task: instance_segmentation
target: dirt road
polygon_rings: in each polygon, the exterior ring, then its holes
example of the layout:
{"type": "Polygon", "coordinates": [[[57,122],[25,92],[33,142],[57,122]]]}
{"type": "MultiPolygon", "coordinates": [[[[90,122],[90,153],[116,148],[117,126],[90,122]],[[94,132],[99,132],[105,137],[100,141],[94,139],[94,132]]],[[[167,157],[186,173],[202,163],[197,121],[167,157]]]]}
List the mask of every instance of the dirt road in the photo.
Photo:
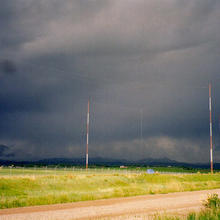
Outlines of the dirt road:
{"type": "Polygon", "coordinates": [[[193,210],[198,211],[202,207],[202,203],[207,197],[210,194],[216,193],[220,195],[220,188],[215,190],[210,190],[190,192],[173,193],[167,194],[151,195],[112,199],[93,201],[62,204],[42,206],[8,209],[0,210],[0,219],[3,220],[49,220],[59,220],[63,219],[68,220],[72,220],[76,219],[79,220],[98,219],[103,217],[116,218],[120,216],[133,216],[137,214],[151,215],[154,213],[167,212],[165,213],[174,212],[187,212],[193,210]]]}

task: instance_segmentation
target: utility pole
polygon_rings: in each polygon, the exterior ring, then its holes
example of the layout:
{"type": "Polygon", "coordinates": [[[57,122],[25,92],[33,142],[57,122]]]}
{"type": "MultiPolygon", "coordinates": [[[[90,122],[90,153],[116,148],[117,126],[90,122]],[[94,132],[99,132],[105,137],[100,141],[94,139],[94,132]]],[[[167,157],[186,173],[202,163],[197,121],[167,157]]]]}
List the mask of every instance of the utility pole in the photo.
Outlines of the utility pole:
{"type": "Polygon", "coordinates": [[[209,83],[209,106],[210,122],[210,160],[211,172],[213,175],[213,150],[212,135],[212,107],[211,92],[211,83],[209,83]]]}
{"type": "Polygon", "coordinates": [[[86,150],[86,171],[88,168],[88,152],[89,138],[89,121],[90,107],[90,100],[88,100],[88,104],[87,117],[87,126],[86,127],[87,135],[86,150]]]}
{"type": "MultiPolygon", "coordinates": [[[[142,149],[143,146],[143,110],[141,107],[140,112],[140,143],[142,149]]],[[[142,153],[144,153],[143,151],[142,153]]]]}

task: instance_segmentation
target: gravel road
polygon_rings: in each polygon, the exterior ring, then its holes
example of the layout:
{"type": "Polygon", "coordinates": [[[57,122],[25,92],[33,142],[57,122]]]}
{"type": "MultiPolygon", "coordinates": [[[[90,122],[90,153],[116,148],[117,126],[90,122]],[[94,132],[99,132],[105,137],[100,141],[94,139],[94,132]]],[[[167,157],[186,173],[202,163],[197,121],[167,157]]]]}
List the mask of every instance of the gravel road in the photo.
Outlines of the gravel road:
{"type": "Polygon", "coordinates": [[[92,201],[63,204],[30,207],[7,209],[0,210],[0,220],[61,220],[76,220],[74,219],[80,220],[97,219],[106,217],[108,219],[121,219],[120,215],[121,216],[133,216],[138,214],[142,214],[145,216],[163,212],[169,213],[170,212],[188,212],[193,210],[198,211],[202,207],[202,203],[207,197],[210,194],[216,193],[220,195],[220,188],[215,190],[210,190],[190,192],[173,193],[165,194],[151,195],[141,196],[122,198],[111,199],[92,201]]]}

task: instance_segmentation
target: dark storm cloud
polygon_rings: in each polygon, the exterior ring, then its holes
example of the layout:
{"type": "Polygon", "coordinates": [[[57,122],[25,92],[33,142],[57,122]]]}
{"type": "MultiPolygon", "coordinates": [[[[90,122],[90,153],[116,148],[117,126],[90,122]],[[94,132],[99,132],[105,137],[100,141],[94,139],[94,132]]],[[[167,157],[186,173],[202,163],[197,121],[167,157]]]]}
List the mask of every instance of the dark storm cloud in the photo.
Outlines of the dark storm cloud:
{"type": "Polygon", "coordinates": [[[4,145],[0,145],[0,156],[4,155],[4,153],[7,149],[8,151],[8,147],[4,145]]]}
{"type": "Polygon", "coordinates": [[[15,156],[14,153],[7,153],[10,151],[10,147],[4,145],[0,145],[0,157],[6,157],[4,158],[13,157],[15,156]]]}
{"type": "Polygon", "coordinates": [[[69,156],[84,156],[86,111],[88,96],[91,101],[91,123],[90,128],[91,156],[100,156],[124,157],[132,159],[150,156],[155,157],[170,157],[183,161],[208,161],[207,147],[209,134],[208,101],[208,82],[213,81],[213,118],[215,142],[216,148],[220,147],[218,143],[218,115],[220,115],[220,107],[218,101],[219,86],[216,80],[219,76],[220,47],[218,42],[220,37],[219,18],[220,3],[216,0],[182,0],[152,1],[115,0],[107,1],[95,0],[83,1],[79,0],[51,1],[18,0],[1,2],[0,15],[0,27],[5,30],[0,32],[0,61],[1,80],[0,97],[0,136],[1,142],[13,147],[17,158],[33,158],[69,156]],[[203,152],[201,158],[196,159],[199,151],[203,152]],[[5,77],[8,73],[14,73],[12,78],[5,77]],[[140,144],[141,134],[141,119],[143,144],[140,144]],[[101,156],[99,152],[107,152],[101,156]],[[140,110],[143,110],[142,120],[140,110]]]}
{"type": "Polygon", "coordinates": [[[7,60],[4,60],[0,61],[0,67],[2,73],[3,71],[3,74],[12,74],[16,72],[16,66],[12,61],[5,59],[7,60]]]}

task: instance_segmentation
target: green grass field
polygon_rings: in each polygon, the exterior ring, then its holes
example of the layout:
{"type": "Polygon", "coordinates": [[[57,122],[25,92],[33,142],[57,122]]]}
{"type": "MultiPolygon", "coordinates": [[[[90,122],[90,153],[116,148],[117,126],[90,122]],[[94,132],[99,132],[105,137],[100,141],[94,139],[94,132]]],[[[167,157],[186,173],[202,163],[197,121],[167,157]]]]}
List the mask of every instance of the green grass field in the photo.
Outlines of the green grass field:
{"type": "Polygon", "coordinates": [[[67,174],[73,172],[71,171],[83,173],[82,172],[102,173],[133,173],[141,173],[139,172],[146,173],[147,168],[153,169],[155,172],[166,173],[208,173],[211,171],[208,169],[188,168],[180,167],[137,167],[129,166],[129,167],[125,169],[121,169],[118,167],[93,167],[89,169],[86,171],[84,167],[59,167],[55,166],[43,167],[39,167],[35,166],[37,167],[20,167],[22,168],[8,167],[0,168],[0,176],[5,175],[36,175],[41,174],[39,175],[57,174],[55,175],[62,174],[67,174]]]}
{"type": "Polygon", "coordinates": [[[16,169],[12,170],[8,169],[0,169],[0,208],[6,208],[28,206],[61,203],[101,199],[105,198],[122,197],[150,194],[174,192],[198,190],[220,188],[220,174],[213,174],[215,175],[205,174],[147,174],[143,172],[135,171],[122,171],[114,172],[110,169],[84,171],[79,169],[78,170],[66,169],[54,170],[16,169]]]}

